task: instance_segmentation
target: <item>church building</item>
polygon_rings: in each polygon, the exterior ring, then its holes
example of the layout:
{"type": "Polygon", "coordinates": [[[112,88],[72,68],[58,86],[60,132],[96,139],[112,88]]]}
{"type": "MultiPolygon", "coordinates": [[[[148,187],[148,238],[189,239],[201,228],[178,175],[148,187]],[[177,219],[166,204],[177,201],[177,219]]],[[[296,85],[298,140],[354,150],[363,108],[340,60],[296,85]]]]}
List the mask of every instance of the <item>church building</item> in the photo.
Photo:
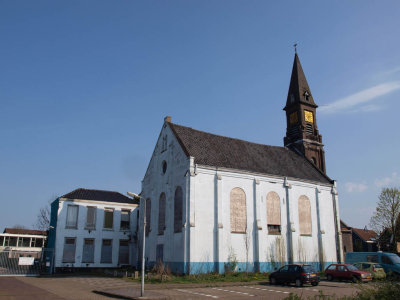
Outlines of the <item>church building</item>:
{"type": "MultiPolygon", "coordinates": [[[[195,273],[235,271],[255,271],[266,272],[287,263],[302,263],[313,264],[318,270],[330,264],[343,261],[340,233],[339,209],[336,183],[326,175],[324,149],[317,125],[317,107],[296,53],[285,107],[287,126],[284,147],[259,144],[197,130],[173,123],[170,117],[166,117],[142,183],[142,196],[146,201],[146,263],[150,266],[161,261],[176,273],[195,273]]],[[[145,207],[141,205],[141,213],[145,207]]]]}

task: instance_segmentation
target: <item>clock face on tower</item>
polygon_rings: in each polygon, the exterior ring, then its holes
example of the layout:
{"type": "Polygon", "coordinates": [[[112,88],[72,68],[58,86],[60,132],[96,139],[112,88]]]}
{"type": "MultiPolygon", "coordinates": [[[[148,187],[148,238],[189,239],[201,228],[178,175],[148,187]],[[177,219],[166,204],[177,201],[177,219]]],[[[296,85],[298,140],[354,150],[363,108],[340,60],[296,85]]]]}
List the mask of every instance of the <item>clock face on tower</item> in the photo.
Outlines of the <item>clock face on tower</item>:
{"type": "Polygon", "coordinates": [[[294,112],[290,114],[290,119],[289,117],[290,123],[291,125],[297,123],[298,121],[298,116],[297,112],[294,112]]]}
{"type": "Polygon", "coordinates": [[[304,117],[306,122],[314,123],[313,122],[313,113],[310,111],[306,111],[305,109],[304,113],[304,117]]]}

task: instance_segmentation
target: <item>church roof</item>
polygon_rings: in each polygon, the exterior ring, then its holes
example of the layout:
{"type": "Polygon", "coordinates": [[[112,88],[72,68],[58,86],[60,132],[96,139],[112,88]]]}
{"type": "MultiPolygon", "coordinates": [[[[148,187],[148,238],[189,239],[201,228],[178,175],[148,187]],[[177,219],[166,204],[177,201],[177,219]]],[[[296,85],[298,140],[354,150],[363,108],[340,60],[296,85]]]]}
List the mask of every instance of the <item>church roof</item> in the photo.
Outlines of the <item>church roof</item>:
{"type": "Polygon", "coordinates": [[[315,103],[308,84],[298,56],[296,52],[294,60],[291,77],[288,94],[286,105],[284,109],[285,109],[294,103],[298,103],[298,102],[306,104],[314,107],[318,107],[315,103]],[[308,94],[308,99],[307,101],[305,95],[306,91],[308,94]]]}
{"type": "Polygon", "coordinates": [[[132,204],[139,204],[138,200],[135,200],[126,196],[125,196],[118,192],[101,190],[89,189],[79,188],[75,190],[60,197],[63,198],[72,199],[87,200],[107,202],[123,203],[132,204]]]}
{"type": "Polygon", "coordinates": [[[254,143],[246,141],[217,135],[197,130],[187,127],[167,122],[187,156],[193,156],[196,164],[210,166],[227,168],[278,176],[287,177],[324,183],[332,183],[332,180],[322,173],[310,162],[304,157],[284,147],[272,146],[254,143]]]}

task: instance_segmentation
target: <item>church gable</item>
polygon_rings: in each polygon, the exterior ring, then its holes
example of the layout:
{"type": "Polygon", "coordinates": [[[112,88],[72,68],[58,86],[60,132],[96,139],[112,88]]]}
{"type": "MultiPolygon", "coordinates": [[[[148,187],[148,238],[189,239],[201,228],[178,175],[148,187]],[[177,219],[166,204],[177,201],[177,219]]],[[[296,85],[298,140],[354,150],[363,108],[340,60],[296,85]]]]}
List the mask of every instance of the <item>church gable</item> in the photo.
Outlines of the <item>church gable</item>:
{"type": "Polygon", "coordinates": [[[195,164],[216,167],[220,167],[284,177],[287,177],[329,184],[333,183],[327,176],[323,174],[304,157],[297,154],[284,147],[271,146],[253,143],[200,131],[187,127],[171,123],[168,124],[178,141],[186,155],[194,157],[195,164]]]}

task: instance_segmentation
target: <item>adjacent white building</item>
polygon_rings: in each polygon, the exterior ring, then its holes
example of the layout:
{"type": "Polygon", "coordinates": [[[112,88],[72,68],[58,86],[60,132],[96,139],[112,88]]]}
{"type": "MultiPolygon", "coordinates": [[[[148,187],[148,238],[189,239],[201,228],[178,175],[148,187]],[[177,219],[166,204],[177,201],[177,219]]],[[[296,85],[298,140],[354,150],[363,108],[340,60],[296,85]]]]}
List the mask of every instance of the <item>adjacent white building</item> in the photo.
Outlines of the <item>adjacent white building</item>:
{"type": "Polygon", "coordinates": [[[86,189],[79,188],[57,199],[51,204],[51,216],[48,248],[55,248],[54,265],[55,269],[72,268],[106,268],[130,265],[136,265],[137,259],[137,242],[138,202],[117,192],[86,189]]]}
{"type": "Polygon", "coordinates": [[[336,183],[326,175],[323,145],[316,123],[316,106],[296,53],[285,111],[287,116],[287,134],[285,138],[285,147],[269,146],[217,135],[172,123],[171,118],[166,117],[142,183],[142,195],[146,200],[146,260],[149,266],[160,261],[168,265],[173,272],[181,273],[222,272],[233,262],[237,261],[237,271],[269,271],[284,263],[312,263],[318,268],[343,260],[340,236],[338,202],[336,183]]]}
{"type": "Polygon", "coordinates": [[[13,228],[5,228],[2,234],[0,234],[0,252],[7,252],[9,257],[27,257],[40,258],[42,253],[42,249],[45,247],[47,238],[47,231],[13,228]]]}

